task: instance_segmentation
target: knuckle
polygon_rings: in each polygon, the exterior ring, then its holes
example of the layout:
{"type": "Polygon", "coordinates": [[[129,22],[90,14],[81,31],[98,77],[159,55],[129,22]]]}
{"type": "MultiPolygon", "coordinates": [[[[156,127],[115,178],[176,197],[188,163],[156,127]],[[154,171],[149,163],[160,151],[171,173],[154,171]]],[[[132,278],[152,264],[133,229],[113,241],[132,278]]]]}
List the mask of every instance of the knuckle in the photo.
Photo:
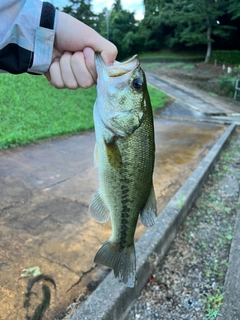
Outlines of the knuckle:
{"type": "Polygon", "coordinates": [[[87,89],[93,86],[94,84],[94,83],[93,79],[84,79],[86,80],[82,83],[81,87],[84,89],[87,89]]]}
{"type": "Polygon", "coordinates": [[[56,82],[52,81],[51,84],[57,89],[63,89],[64,88],[64,84],[59,82],[56,82]]]}
{"type": "Polygon", "coordinates": [[[78,84],[76,82],[72,81],[73,82],[69,82],[65,84],[65,88],[66,87],[69,89],[74,90],[78,88],[78,84]]]}
{"type": "Polygon", "coordinates": [[[72,60],[75,61],[81,58],[85,59],[84,58],[84,56],[82,52],[78,51],[76,51],[72,56],[72,60]]]}

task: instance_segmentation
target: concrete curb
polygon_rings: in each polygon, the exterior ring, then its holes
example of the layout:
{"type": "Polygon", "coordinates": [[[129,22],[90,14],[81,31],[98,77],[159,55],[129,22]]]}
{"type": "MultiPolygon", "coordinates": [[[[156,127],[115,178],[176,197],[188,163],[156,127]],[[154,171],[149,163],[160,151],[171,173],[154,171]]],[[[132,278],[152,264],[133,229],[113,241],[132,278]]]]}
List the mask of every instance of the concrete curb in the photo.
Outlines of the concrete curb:
{"type": "Polygon", "coordinates": [[[234,130],[235,126],[233,123],[225,131],[199,165],[178,191],[161,213],[158,218],[156,223],[152,228],[148,228],[142,237],[136,242],[137,268],[137,282],[134,288],[128,288],[123,285],[118,283],[111,272],[86,301],[75,313],[70,320],[123,320],[127,315],[156,266],[162,261],[177,233],[179,227],[184,220],[208,175],[216,161],[222,149],[234,130]]]}

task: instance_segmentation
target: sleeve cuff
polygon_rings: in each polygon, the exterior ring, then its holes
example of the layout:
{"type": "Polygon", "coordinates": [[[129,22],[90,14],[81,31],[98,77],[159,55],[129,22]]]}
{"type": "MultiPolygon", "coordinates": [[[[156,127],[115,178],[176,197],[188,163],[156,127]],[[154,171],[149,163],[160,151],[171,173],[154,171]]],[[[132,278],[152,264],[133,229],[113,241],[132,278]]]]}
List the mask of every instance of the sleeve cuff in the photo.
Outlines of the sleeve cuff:
{"type": "Polygon", "coordinates": [[[34,45],[34,53],[32,66],[28,70],[28,72],[38,74],[43,74],[48,71],[49,67],[51,63],[55,34],[56,24],[57,24],[58,12],[51,3],[43,2],[42,12],[40,22],[40,26],[36,30],[34,45]]]}

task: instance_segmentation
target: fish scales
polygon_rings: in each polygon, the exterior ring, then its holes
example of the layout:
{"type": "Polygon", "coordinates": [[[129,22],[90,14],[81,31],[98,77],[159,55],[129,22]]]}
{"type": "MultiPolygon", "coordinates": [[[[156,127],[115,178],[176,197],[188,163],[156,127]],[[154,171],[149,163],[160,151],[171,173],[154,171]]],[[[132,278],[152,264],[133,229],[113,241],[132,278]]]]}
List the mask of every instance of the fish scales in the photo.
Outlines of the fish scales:
{"type": "Polygon", "coordinates": [[[114,66],[107,67],[98,53],[96,60],[98,79],[97,86],[98,94],[94,109],[94,118],[96,139],[95,158],[95,163],[98,167],[99,181],[99,189],[92,201],[89,208],[90,215],[100,222],[106,222],[110,214],[112,229],[112,235],[99,250],[95,258],[95,262],[111,267],[119,281],[130,287],[134,287],[136,263],[134,243],[134,236],[139,214],[144,225],[149,226],[153,225],[157,213],[156,208],[156,202],[152,179],[154,164],[154,156],[155,150],[152,108],[147,90],[146,79],[136,56],[124,63],[116,62],[114,66]]]}
{"type": "Polygon", "coordinates": [[[133,241],[133,234],[135,230],[139,212],[144,206],[148,198],[152,181],[150,173],[144,169],[147,167],[151,170],[152,163],[149,161],[148,157],[142,157],[142,153],[146,152],[144,140],[142,137],[146,132],[143,124],[131,137],[118,139],[116,143],[122,156],[122,166],[120,170],[115,170],[115,168],[108,164],[108,158],[104,148],[101,156],[99,156],[106,164],[106,168],[103,169],[103,181],[101,185],[102,189],[111,190],[111,197],[107,198],[108,207],[111,207],[111,211],[115,218],[112,221],[112,231],[114,239],[121,238],[119,242],[120,246],[132,245],[133,241]],[[141,180],[145,181],[145,189],[140,183],[141,180]],[[136,208],[138,208],[138,214],[133,214],[136,212],[136,208]],[[137,145],[138,149],[134,148],[134,145],[137,145]],[[141,135],[139,130],[143,131],[141,135]]]}

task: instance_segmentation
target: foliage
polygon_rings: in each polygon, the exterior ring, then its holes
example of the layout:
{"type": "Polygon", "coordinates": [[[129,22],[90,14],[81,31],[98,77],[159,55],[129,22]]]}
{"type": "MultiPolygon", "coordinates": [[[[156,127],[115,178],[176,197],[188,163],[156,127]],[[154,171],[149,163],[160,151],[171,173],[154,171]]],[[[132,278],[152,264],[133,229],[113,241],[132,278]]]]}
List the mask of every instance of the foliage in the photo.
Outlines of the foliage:
{"type": "MultiPolygon", "coordinates": [[[[38,140],[68,134],[78,133],[82,131],[92,129],[93,127],[93,108],[96,97],[96,90],[94,87],[87,90],[80,89],[75,91],[69,90],[58,90],[49,85],[44,77],[36,76],[32,76],[25,74],[15,76],[7,74],[2,74],[0,78],[0,149],[22,145],[34,142],[38,140]]],[[[149,92],[151,99],[153,109],[163,106],[168,99],[167,95],[153,88],[149,87],[149,92]]]]}
{"type": "Polygon", "coordinates": [[[144,18],[139,25],[139,30],[138,34],[142,36],[142,46],[143,46],[145,50],[143,51],[154,50],[159,50],[159,49],[164,47],[164,35],[166,26],[162,22],[159,15],[161,10],[163,0],[144,0],[145,12],[145,14],[144,18]]]}
{"type": "Polygon", "coordinates": [[[236,77],[234,77],[230,74],[228,74],[221,76],[219,79],[219,89],[222,95],[227,95],[225,96],[233,97],[234,91],[235,91],[236,81],[236,77]]]}
{"type": "Polygon", "coordinates": [[[64,11],[71,14],[92,27],[105,37],[109,39],[118,47],[119,54],[117,58],[121,60],[134,54],[149,51],[158,51],[164,49],[184,49],[188,46],[197,50],[207,47],[205,62],[209,61],[213,44],[215,49],[220,48],[231,47],[231,49],[239,49],[239,32],[237,31],[240,20],[240,5],[239,0],[164,0],[144,0],[145,13],[143,21],[136,21],[133,12],[123,9],[121,0],[115,0],[110,11],[105,7],[102,12],[97,15],[93,13],[91,8],[92,0],[69,0],[70,4],[64,8],[64,11]]]}
{"type": "Polygon", "coordinates": [[[228,12],[232,15],[232,18],[233,20],[238,18],[239,16],[240,18],[240,2],[235,0],[229,0],[228,12]]]}
{"type": "Polygon", "coordinates": [[[216,59],[218,63],[220,63],[236,65],[240,64],[240,51],[238,50],[214,50],[212,53],[211,61],[214,62],[216,59]]]}
{"type": "Polygon", "coordinates": [[[69,0],[70,4],[70,5],[64,7],[63,10],[65,12],[72,15],[72,16],[88,25],[89,26],[93,28],[97,29],[97,25],[96,20],[97,22],[96,16],[91,9],[92,3],[91,5],[92,0],[69,0]]]}
{"type": "Polygon", "coordinates": [[[187,47],[202,44],[207,44],[207,49],[205,62],[208,62],[211,54],[211,48],[213,41],[213,35],[217,35],[225,39],[228,36],[232,29],[230,26],[226,26],[219,23],[218,19],[225,14],[225,0],[220,0],[216,1],[202,0],[191,1],[191,0],[172,0],[166,2],[163,9],[164,14],[162,14],[166,21],[165,23],[174,26],[174,38],[172,39],[172,43],[176,42],[185,43],[187,47]]]}
{"type": "Polygon", "coordinates": [[[123,9],[120,0],[116,0],[113,5],[113,8],[110,13],[109,22],[109,39],[117,46],[118,50],[118,59],[120,60],[130,55],[135,52],[137,38],[135,34],[137,30],[136,21],[133,15],[135,14],[123,9]]]}
{"type": "Polygon", "coordinates": [[[213,320],[218,319],[216,318],[222,314],[219,313],[219,309],[222,304],[224,294],[219,291],[221,290],[216,290],[216,292],[214,295],[210,294],[207,294],[206,303],[206,315],[208,320],[213,320]]]}
{"type": "Polygon", "coordinates": [[[139,54],[139,58],[142,59],[158,59],[165,60],[163,59],[180,60],[178,59],[185,60],[200,60],[204,58],[204,55],[198,52],[192,52],[177,51],[177,52],[170,50],[160,50],[162,51],[150,52],[146,52],[139,54]]]}
{"type": "Polygon", "coordinates": [[[212,81],[208,83],[208,90],[214,91],[216,93],[223,96],[227,96],[233,98],[235,90],[237,77],[232,74],[231,72],[230,74],[226,73],[226,74],[219,76],[218,80],[212,81]]]}

